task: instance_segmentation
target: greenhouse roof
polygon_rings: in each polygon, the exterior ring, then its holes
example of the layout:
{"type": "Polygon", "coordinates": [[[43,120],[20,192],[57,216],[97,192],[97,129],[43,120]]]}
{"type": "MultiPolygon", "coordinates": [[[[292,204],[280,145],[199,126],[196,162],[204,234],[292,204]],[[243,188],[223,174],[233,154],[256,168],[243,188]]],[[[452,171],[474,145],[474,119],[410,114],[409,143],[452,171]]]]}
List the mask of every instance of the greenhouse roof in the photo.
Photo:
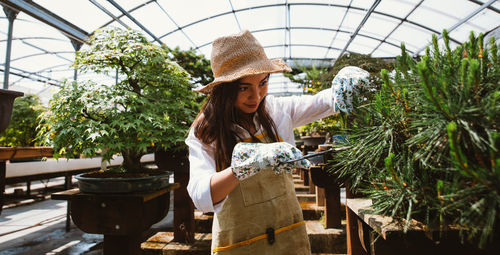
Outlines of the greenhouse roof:
{"type": "MultiPolygon", "coordinates": [[[[347,52],[356,52],[382,58],[392,58],[400,54],[400,45],[404,42],[407,50],[414,55],[422,54],[430,43],[432,34],[440,34],[444,29],[448,29],[452,46],[457,46],[467,39],[471,31],[491,34],[500,24],[500,2],[493,0],[332,0],[301,1],[297,0],[150,0],[144,1],[106,0],[0,0],[4,10],[0,16],[0,45],[1,77],[5,75],[7,44],[10,9],[20,11],[13,22],[12,43],[8,89],[39,95],[46,101],[57,89],[62,79],[72,79],[75,73],[71,66],[75,56],[75,45],[84,43],[97,28],[115,26],[140,30],[153,42],[183,49],[194,48],[200,54],[210,57],[212,40],[220,36],[236,33],[245,29],[250,30],[263,46],[269,58],[282,58],[293,66],[331,66],[338,57],[347,52]]],[[[282,75],[276,74],[270,78],[270,93],[281,95],[300,94],[302,90],[282,75]]],[[[113,77],[95,77],[104,83],[115,81],[113,77]]]]}

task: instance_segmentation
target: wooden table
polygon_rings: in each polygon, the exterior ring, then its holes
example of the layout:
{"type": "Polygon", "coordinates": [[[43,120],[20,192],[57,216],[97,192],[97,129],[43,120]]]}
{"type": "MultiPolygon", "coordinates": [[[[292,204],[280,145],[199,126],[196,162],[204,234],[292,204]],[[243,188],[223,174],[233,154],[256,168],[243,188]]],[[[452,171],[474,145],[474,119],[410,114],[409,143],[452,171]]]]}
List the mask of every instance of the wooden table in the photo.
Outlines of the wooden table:
{"type": "Polygon", "coordinates": [[[69,190],[52,194],[52,199],[59,200],[67,200],[70,213],[74,223],[78,227],[84,232],[104,235],[104,254],[141,254],[140,244],[143,240],[144,236],[151,225],[163,219],[168,214],[170,199],[170,191],[180,187],[179,183],[174,183],[158,191],[126,194],[97,194],[83,193],[76,189],[69,190]]]}
{"type": "Polygon", "coordinates": [[[1,214],[4,201],[4,194],[6,182],[6,160],[19,159],[26,159],[48,157],[52,157],[53,153],[53,149],[50,147],[0,147],[0,214],[1,214]]]}
{"type": "Polygon", "coordinates": [[[390,217],[373,214],[372,203],[371,199],[357,198],[353,199],[347,199],[346,207],[349,215],[355,215],[358,223],[353,226],[348,222],[349,227],[355,233],[348,238],[348,254],[359,255],[357,254],[386,255],[400,254],[411,255],[423,254],[428,255],[442,255],[446,254],[463,255],[469,254],[482,255],[497,254],[500,244],[494,244],[495,247],[490,247],[484,250],[477,249],[475,245],[461,244],[459,236],[459,232],[457,228],[451,228],[440,235],[439,230],[434,230],[426,229],[426,226],[420,222],[412,219],[405,234],[402,227],[407,223],[403,220],[396,220],[390,217]],[[356,247],[359,245],[363,247],[356,247]]]}

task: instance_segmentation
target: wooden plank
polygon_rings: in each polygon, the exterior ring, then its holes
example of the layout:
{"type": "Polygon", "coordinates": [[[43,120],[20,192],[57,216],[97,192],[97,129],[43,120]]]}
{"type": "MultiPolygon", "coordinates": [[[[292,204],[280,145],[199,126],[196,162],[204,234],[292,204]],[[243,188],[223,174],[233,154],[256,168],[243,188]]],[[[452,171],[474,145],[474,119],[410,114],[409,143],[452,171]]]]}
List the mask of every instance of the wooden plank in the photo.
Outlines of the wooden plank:
{"type": "MultiPolygon", "coordinates": [[[[387,239],[387,237],[390,233],[401,234],[402,230],[402,226],[406,226],[406,222],[404,219],[400,220],[396,220],[391,217],[373,214],[372,203],[371,199],[356,198],[352,199],[347,199],[347,206],[362,220],[385,239],[387,239]]],[[[425,228],[424,224],[412,219],[408,227],[408,231],[419,231],[423,233],[425,232],[425,228]]]]}
{"type": "Polygon", "coordinates": [[[23,159],[33,158],[52,157],[53,155],[53,151],[52,147],[0,147],[0,160],[23,159]]]}
{"type": "MultiPolygon", "coordinates": [[[[109,198],[114,198],[129,197],[140,198],[144,202],[148,201],[154,198],[179,188],[181,184],[177,183],[172,183],[166,187],[156,191],[150,192],[137,192],[130,194],[98,194],[101,196],[109,198]]],[[[73,189],[67,190],[51,194],[51,199],[58,200],[68,200],[72,199],[76,196],[89,196],[93,197],[97,194],[80,193],[80,191],[77,187],[73,189]]]]}
{"type": "Polygon", "coordinates": [[[51,199],[56,200],[70,200],[72,197],[80,192],[78,188],[74,188],[74,189],[67,190],[59,192],[53,193],[51,195],[51,199]]]}

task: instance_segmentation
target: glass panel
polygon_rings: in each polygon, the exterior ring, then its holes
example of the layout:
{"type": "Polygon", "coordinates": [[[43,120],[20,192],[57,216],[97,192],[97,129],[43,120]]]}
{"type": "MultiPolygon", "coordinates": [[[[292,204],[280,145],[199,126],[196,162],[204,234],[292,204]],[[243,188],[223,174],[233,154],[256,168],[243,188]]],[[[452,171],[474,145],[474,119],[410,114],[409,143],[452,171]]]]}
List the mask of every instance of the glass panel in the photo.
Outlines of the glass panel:
{"type": "Polygon", "coordinates": [[[266,47],[264,48],[266,55],[269,59],[275,59],[277,58],[282,59],[286,57],[284,56],[288,56],[288,48],[286,48],[283,46],[276,46],[272,47],[266,47]],[[286,53],[285,51],[286,49],[286,53]]]}
{"type": "Polygon", "coordinates": [[[356,36],[353,40],[349,46],[347,50],[353,52],[364,54],[370,54],[373,50],[379,43],[379,41],[365,37],[360,36],[356,36]]]}
{"type": "Polygon", "coordinates": [[[258,40],[263,47],[270,46],[280,45],[284,45],[286,43],[285,40],[285,30],[283,29],[278,29],[274,30],[275,29],[271,30],[258,32],[252,32],[253,36],[258,40]]]}
{"type": "Polygon", "coordinates": [[[300,5],[294,6],[292,5],[290,9],[290,25],[293,27],[311,27],[334,28],[338,28],[340,25],[343,15],[344,17],[345,8],[334,7],[318,6],[310,6],[300,5]]]}
{"type": "Polygon", "coordinates": [[[386,13],[400,18],[404,18],[420,1],[421,0],[408,0],[404,1],[398,0],[385,0],[380,2],[380,4],[376,7],[375,12],[384,13],[386,13]]]}
{"type": "Polygon", "coordinates": [[[362,12],[357,10],[354,10],[350,9],[347,14],[343,24],[341,28],[340,29],[347,31],[354,32],[361,22],[366,14],[366,12],[362,12]]]}
{"type": "Polygon", "coordinates": [[[345,47],[345,44],[349,41],[350,37],[350,33],[338,32],[336,35],[335,40],[331,46],[332,47],[341,50],[345,47]]]}
{"type": "Polygon", "coordinates": [[[405,22],[400,26],[399,26],[388,40],[390,42],[399,45],[404,42],[406,47],[409,51],[413,51],[418,49],[428,44],[431,40],[431,35],[428,31],[414,25],[405,22]]]}
{"type": "MultiPolygon", "coordinates": [[[[43,50],[37,49],[29,45],[30,41],[31,40],[18,40],[14,39],[12,42],[11,55],[11,63],[15,61],[19,58],[36,54],[47,54],[43,50]]],[[[5,47],[0,50],[3,58],[0,59],[0,63],[5,64],[5,55],[6,43],[5,45],[4,43],[5,47]]]]}
{"type": "Polygon", "coordinates": [[[374,1],[375,0],[353,0],[351,5],[355,7],[359,7],[367,10],[373,5],[374,1]]]}
{"type": "MultiPolygon", "coordinates": [[[[122,15],[121,11],[119,10],[106,0],[94,0],[97,4],[101,6],[109,12],[116,17],[117,17],[120,15],[122,15]]],[[[115,1],[121,6],[125,8],[125,10],[130,10],[125,7],[123,1],[115,1]]],[[[102,11],[108,20],[109,21],[111,21],[112,17],[111,17],[103,11],[102,11]]],[[[137,4],[137,2],[133,1],[135,7],[137,4]]],[[[130,2],[132,3],[132,1],[125,1],[125,3],[130,2]]]]}
{"type": "Polygon", "coordinates": [[[392,45],[386,43],[382,43],[371,55],[373,57],[392,57],[397,56],[401,54],[401,49],[400,47],[396,47],[392,45]]]}
{"type": "Polygon", "coordinates": [[[219,14],[231,11],[231,7],[228,1],[224,1],[220,0],[216,1],[183,0],[184,1],[172,0],[158,0],[160,4],[174,21],[177,24],[181,27],[196,21],[213,16],[219,14]]]}
{"type": "Polygon", "coordinates": [[[499,17],[500,15],[491,10],[485,9],[479,13],[474,16],[467,22],[466,23],[474,27],[474,30],[479,32],[486,32],[494,29],[495,28],[500,25],[499,17]]]}
{"type": "Polygon", "coordinates": [[[386,35],[387,35],[399,24],[399,20],[389,18],[385,16],[377,14],[372,13],[364,25],[360,30],[360,34],[364,34],[369,35],[375,37],[379,39],[384,39],[386,35]]]}
{"type": "Polygon", "coordinates": [[[479,35],[479,31],[482,31],[482,29],[477,29],[477,27],[473,26],[472,27],[469,23],[465,23],[458,27],[454,30],[449,33],[449,36],[461,42],[464,42],[468,40],[471,31],[474,31],[474,33],[477,37],[479,35]]]}
{"type": "Polygon", "coordinates": [[[284,4],[285,2],[285,0],[231,0],[231,3],[234,9],[236,10],[265,5],[284,4]]]}
{"type": "Polygon", "coordinates": [[[292,44],[310,44],[323,45],[328,47],[333,37],[335,32],[330,31],[326,30],[304,29],[292,29],[291,32],[291,40],[292,44]]]}
{"type": "MultiPolygon", "coordinates": [[[[352,0],[334,0],[336,1],[328,0],[312,0],[306,2],[309,3],[313,3],[328,4],[332,4],[339,5],[348,6],[351,1],[352,0]]],[[[290,0],[287,2],[292,4],[297,3],[303,3],[307,1],[300,0],[290,0]]],[[[355,0],[354,1],[355,3],[355,0]]]]}
{"type": "Polygon", "coordinates": [[[239,32],[236,22],[232,14],[228,14],[207,20],[185,28],[184,30],[193,42],[198,46],[214,40],[219,37],[239,32]]]}
{"type": "Polygon", "coordinates": [[[292,51],[292,58],[322,58],[325,56],[326,50],[326,46],[324,47],[320,46],[316,47],[308,46],[293,46],[291,47],[292,51]]]}
{"type": "MultiPolygon", "coordinates": [[[[22,37],[34,37],[38,36],[43,37],[51,37],[60,39],[64,40],[68,40],[68,38],[60,32],[54,28],[48,25],[42,23],[29,16],[22,12],[18,14],[18,15],[14,23],[14,36],[19,38],[22,37]]],[[[5,29],[6,33],[7,31],[6,27],[5,29]]]]}
{"type": "Polygon", "coordinates": [[[444,1],[424,1],[422,5],[413,13],[408,17],[408,21],[409,20],[422,25],[433,29],[437,31],[442,32],[443,29],[447,29],[451,27],[461,20],[461,18],[466,16],[473,10],[477,8],[475,4],[466,1],[446,0],[444,1]]]}
{"type": "Polygon", "coordinates": [[[158,36],[165,34],[169,31],[173,30],[177,28],[171,21],[165,13],[161,9],[156,3],[154,3],[145,6],[131,13],[134,17],[136,19],[144,26],[150,31],[154,34],[158,36]]]}
{"type": "Polygon", "coordinates": [[[161,39],[168,47],[173,48],[178,47],[183,50],[188,50],[186,49],[197,47],[191,43],[181,31],[177,31],[161,39]]]}
{"type": "Polygon", "coordinates": [[[341,50],[342,49],[336,50],[338,49],[330,49],[327,54],[326,57],[326,58],[331,59],[337,59],[339,57],[341,50]]]}
{"type": "Polygon", "coordinates": [[[53,13],[73,24],[81,28],[89,33],[93,31],[100,26],[109,20],[108,16],[88,0],[75,0],[67,1],[61,0],[57,1],[51,0],[37,0],[36,3],[40,5],[44,8],[49,10],[53,13]]]}
{"type": "Polygon", "coordinates": [[[285,13],[286,9],[282,6],[283,7],[273,7],[254,9],[238,12],[237,11],[236,16],[241,27],[242,30],[247,29],[251,31],[260,30],[270,28],[278,28],[285,27],[286,22],[285,13]]]}

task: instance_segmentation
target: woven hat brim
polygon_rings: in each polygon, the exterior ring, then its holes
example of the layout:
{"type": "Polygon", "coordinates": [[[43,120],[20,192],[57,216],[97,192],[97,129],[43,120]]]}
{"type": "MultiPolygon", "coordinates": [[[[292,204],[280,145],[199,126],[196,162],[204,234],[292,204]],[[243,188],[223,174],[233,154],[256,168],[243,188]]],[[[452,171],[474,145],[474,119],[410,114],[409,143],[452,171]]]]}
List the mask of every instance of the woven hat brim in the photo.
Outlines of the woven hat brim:
{"type": "Polygon", "coordinates": [[[222,83],[230,82],[235,81],[241,78],[246,76],[267,73],[292,72],[292,69],[284,62],[280,59],[272,59],[267,67],[255,68],[249,67],[232,74],[220,76],[215,78],[214,81],[200,88],[193,90],[199,92],[206,94],[210,94],[213,88],[222,83]]]}

